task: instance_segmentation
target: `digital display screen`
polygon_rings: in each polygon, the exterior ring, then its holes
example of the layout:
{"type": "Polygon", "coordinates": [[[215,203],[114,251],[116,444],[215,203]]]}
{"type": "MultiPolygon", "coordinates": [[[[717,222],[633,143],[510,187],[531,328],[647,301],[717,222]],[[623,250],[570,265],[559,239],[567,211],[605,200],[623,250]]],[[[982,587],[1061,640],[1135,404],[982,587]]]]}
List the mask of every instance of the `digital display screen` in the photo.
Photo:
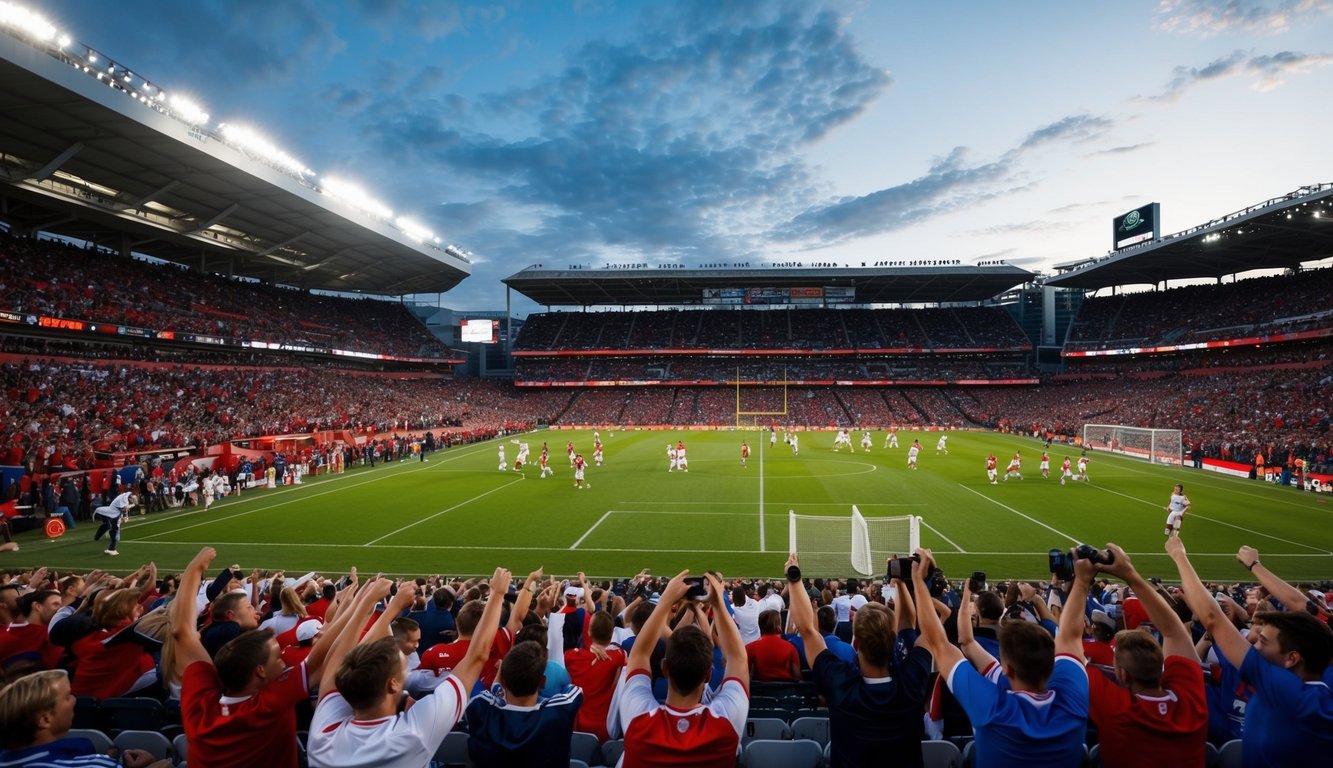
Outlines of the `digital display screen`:
{"type": "Polygon", "coordinates": [[[1159,203],[1150,203],[1113,219],[1113,248],[1117,250],[1141,243],[1158,239],[1159,235],[1160,207],[1159,203]]]}
{"type": "Polygon", "coordinates": [[[489,344],[498,342],[498,335],[499,321],[486,319],[472,319],[462,321],[461,326],[460,341],[466,343],[484,343],[489,344]]]}

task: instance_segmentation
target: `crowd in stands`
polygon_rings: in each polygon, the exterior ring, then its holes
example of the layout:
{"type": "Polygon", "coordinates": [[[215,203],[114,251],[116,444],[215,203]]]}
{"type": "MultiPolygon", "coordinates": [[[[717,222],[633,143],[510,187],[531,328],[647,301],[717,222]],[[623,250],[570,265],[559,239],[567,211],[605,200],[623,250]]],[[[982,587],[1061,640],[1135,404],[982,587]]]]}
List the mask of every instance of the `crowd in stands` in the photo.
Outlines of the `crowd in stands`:
{"type": "Polygon", "coordinates": [[[247,437],[338,429],[383,432],[451,427],[495,430],[552,419],[568,399],[568,392],[522,396],[510,386],[487,380],[395,379],[302,368],[144,367],[35,360],[0,365],[6,413],[0,425],[0,463],[41,472],[49,468],[88,469],[97,451],[130,451],[183,446],[199,447],[247,437]]]}
{"type": "Polygon", "coordinates": [[[941,309],[796,309],[773,311],[747,309],[577,313],[566,312],[530,314],[515,344],[515,350],[530,351],[691,349],[720,350],[806,349],[811,350],[862,349],[1027,349],[1031,345],[1008,312],[996,306],[941,309]]]}
{"type": "Polygon", "coordinates": [[[1093,298],[1085,301],[1067,336],[1067,349],[1096,349],[1129,346],[1152,346],[1240,338],[1333,327],[1333,311],[1327,299],[1333,292],[1333,269],[1325,268],[1295,274],[1247,279],[1232,283],[1181,287],[1165,290],[1093,298]]]}
{"type": "Polygon", "coordinates": [[[856,356],[812,357],[766,356],[762,358],[713,356],[553,357],[524,357],[516,359],[515,378],[517,382],[550,382],[573,383],[619,381],[733,382],[739,377],[742,382],[862,381],[929,382],[948,382],[968,380],[1036,379],[1036,374],[1027,361],[1003,355],[949,356],[856,356]]]}
{"type": "Polygon", "coordinates": [[[399,303],[372,300],[357,300],[321,295],[113,255],[55,241],[16,237],[0,232],[0,309],[23,315],[44,316],[228,338],[258,340],[304,346],[437,359],[450,357],[449,350],[399,303]]]}
{"type": "Polygon", "coordinates": [[[1264,565],[1259,550],[1241,546],[1233,568],[1252,583],[1203,583],[1180,537],[1165,539],[1179,588],[1144,579],[1123,549],[1079,547],[1052,559],[1049,582],[950,580],[925,549],[891,564],[885,582],[802,573],[799,552],[786,561],[786,577],[775,581],[687,573],[591,582],[582,574],[562,580],[539,569],[520,578],[499,567],[489,578],[362,578],[355,568],[329,577],[213,566],[219,552],[206,545],[180,574],[161,574],[151,562],[124,576],[103,571],[58,574],[45,568],[0,573],[0,763],[7,765],[171,766],[176,759],[202,765],[427,765],[436,758],[478,766],[599,764],[719,766],[813,749],[812,765],[854,766],[882,762],[919,766],[936,747],[980,766],[1025,764],[1083,768],[1090,746],[1103,766],[1203,766],[1211,752],[1239,750],[1246,765],[1316,765],[1333,749],[1333,639],[1327,595],[1333,584],[1288,584],[1264,565]],[[126,710],[156,721],[161,740],[120,741],[126,710]],[[103,759],[93,741],[144,746],[103,759]]]}

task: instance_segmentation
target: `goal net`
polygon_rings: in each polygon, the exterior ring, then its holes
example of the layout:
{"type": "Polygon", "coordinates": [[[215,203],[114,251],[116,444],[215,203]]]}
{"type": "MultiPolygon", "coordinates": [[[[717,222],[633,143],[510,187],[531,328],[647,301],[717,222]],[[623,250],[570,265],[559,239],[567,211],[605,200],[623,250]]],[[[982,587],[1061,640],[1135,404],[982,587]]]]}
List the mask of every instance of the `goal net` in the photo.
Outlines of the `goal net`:
{"type": "Polygon", "coordinates": [[[1120,425],[1104,425],[1086,424],[1083,429],[1082,443],[1085,448],[1106,451],[1144,460],[1157,464],[1178,465],[1182,462],[1182,431],[1177,429],[1163,429],[1143,428],[1120,425]]]}
{"type": "Polygon", "coordinates": [[[854,574],[870,576],[880,572],[887,558],[894,555],[906,556],[918,548],[920,518],[912,516],[867,518],[853,505],[850,517],[836,516],[801,515],[789,510],[789,552],[799,553],[802,570],[809,575],[834,577],[854,574]]]}

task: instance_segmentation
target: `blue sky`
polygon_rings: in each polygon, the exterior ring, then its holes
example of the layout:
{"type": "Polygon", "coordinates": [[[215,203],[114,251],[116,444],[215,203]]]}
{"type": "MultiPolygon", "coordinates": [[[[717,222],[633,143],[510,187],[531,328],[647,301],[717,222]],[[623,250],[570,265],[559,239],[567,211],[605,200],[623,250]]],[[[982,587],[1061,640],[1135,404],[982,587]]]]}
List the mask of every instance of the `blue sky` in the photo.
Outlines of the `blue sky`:
{"type": "Polygon", "coordinates": [[[1329,113],[1333,98],[1333,3],[1328,0],[1170,0],[1135,2],[624,2],[597,0],[454,3],[407,0],[194,0],[190,2],[53,0],[31,4],[78,41],[97,47],[160,85],[194,95],[218,122],[250,122],[318,173],[355,179],[399,213],[411,215],[475,255],[474,275],[441,300],[458,309],[503,309],[502,278],[529,264],[861,262],[906,258],[1007,259],[1031,270],[1107,252],[1111,217],[1150,201],[1162,203],[1163,232],[1177,231],[1311,183],[1330,181],[1329,113]]]}

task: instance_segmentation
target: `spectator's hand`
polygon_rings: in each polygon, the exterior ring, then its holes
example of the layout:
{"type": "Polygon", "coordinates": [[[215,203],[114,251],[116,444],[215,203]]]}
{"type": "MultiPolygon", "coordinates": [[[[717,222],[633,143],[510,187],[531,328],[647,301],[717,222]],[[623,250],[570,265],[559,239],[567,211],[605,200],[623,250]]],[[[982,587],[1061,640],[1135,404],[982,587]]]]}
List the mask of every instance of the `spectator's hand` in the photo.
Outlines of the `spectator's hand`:
{"type": "Polygon", "coordinates": [[[29,590],[38,590],[48,574],[48,569],[44,567],[41,567],[34,571],[28,583],[29,590]]]}
{"type": "Polygon", "coordinates": [[[370,595],[373,603],[379,603],[389,594],[392,583],[390,580],[378,577],[367,582],[363,589],[365,593],[370,595]]]}
{"type": "Polygon", "coordinates": [[[799,558],[797,553],[791,553],[788,559],[785,564],[784,569],[789,568],[793,566],[799,567],[799,558]]]}
{"type": "Polygon", "coordinates": [[[507,592],[512,579],[512,575],[509,570],[499,567],[495,571],[489,582],[490,592],[492,596],[498,595],[502,597],[507,592]]]}
{"type": "Polygon", "coordinates": [[[670,605],[674,605],[679,600],[683,599],[688,589],[684,579],[689,575],[689,569],[682,571],[670,580],[660,593],[660,602],[670,605]]]}
{"type": "Polygon", "coordinates": [[[1025,602],[1032,602],[1036,595],[1036,590],[1030,582],[1019,582],[1018,586],[1021,600],[1025,602]]]}
{"type": "Polygon", "coordinates": [[[919,562],[914,562],[913,567],[913,573],[920,571],[923,578],[934,564],[933,555],[930,549],[923,548],[917,548],[914,553],[919,556],[919,562]]]}
{"type": "Polygon", "coordinates": [[[539,581],[543,577],[544,571],[544,566],[540,566],[528,574],[526,581],[532,583],[539,581]]]}
{"type": "Polygon", "coordinates": [[[408,581],[399,584],[396,593],[389,606],[388,611],[394,614],[410,609],[414,602],[416,593],[416,584],[412,581],[408,581]]]}
{"type": "Polygon", "coordinates": [[[1113,555],[1113,562],[1109,564],[1100,564],[1096,566],[1099,572],[1107,573],[1126,581],[1135,573],[1135,569],[1130,558],[1120,546],[1109,542],[1106,547],[1107,551],[1113,555]]]}
{"type": "Polygon", "coordinates": [[[1255,548],[1247,546],[1241,546],[1237,553],[1236,558],[1243,566],[1249,568],[1254,563],[1259,561],[1259,552],[1255,548]]]}
{"type": "MultiPolygon", "coordinates": [[[[1075,579],[1084,584],[1091,584],[1098,572],[1097,565],[1090,560],[1084,559],[1076,559],[1074,562],[1075,579]]],[[[1026,584],[1020,584],[1020,593],[1022,588],[1026,584]]]]}
{"type": "Polygon", "coordinates": [[[594,644],[589,644],[589,650],[597,661],[610,661],[610,657],[604,647],[594,644]]]}
{"type": "Polygon", "coordinates": [[[146,750],[138,749],[126,749],[121,751],[120,757],[123,765],[127,768],[147,768],[155,762],[154,756],[146,750]]]}
{"type": "Polygon", "coordinates": [[[1179,557],[1186,556],[1187,554],[1184,544],[1179,536],[1171,536],[1166,538],[1165,546],[1165,550],[1173,559],[1179,557]]]}

